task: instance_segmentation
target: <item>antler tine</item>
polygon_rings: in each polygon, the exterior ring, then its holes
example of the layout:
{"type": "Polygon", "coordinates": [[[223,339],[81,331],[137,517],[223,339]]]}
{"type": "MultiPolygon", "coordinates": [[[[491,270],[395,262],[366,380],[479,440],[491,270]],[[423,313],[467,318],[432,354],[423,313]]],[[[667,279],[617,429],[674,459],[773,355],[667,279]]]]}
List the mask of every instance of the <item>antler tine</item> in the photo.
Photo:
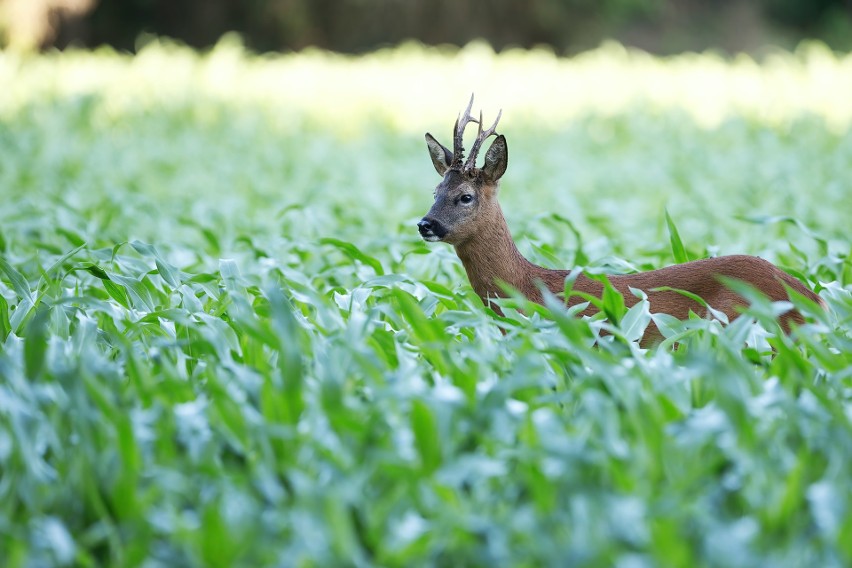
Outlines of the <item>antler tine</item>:
{"type": "Polygon", "coordinates": [[[482,116],[480,111],[480,118],[477,138],[474,142],[469,156],[464,165],[464,170],[469,170],[475,167],[476,160],[478,152],[482,144],[487,138],[496,133],[496,127],[502,115],[502,108],[498,113],[498,114],[493,124],[485,131],[482,130],[482,116]]]}
{"type": "Polygon", "coordinates": [[[480,122],[480,132],[481,130],[481,120],[478,121],[470,115],[474,99],[474,95],[472,94],[468,105],[463,116],[458,116],[454,128],[454,141],[453,166],[461,166],[464,157],[463,136],[466,126],[471,122],[480,122]]]}

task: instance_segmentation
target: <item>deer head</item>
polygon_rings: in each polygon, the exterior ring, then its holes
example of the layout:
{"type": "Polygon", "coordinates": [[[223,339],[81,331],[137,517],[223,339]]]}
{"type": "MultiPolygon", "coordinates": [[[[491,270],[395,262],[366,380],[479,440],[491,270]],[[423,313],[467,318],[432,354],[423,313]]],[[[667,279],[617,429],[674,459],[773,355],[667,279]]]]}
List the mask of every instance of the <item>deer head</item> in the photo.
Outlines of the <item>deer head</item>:
{"type": "Polygon", "coordinates": [[[433,165],[443,179],[435,189],[435,201],[428,213],[417,225],[421,235],[427,241],[443,241],[455,245],[461,244],[480,232],[481,227],[491,222],[499,209],[497,202],[497,188],[499,180],[506,170],[508,158],[506,141],[503,135],[496,135],[495,128],[501,116],[502,110],[490,128],[483,130],[481,112],[478,120],[469,115],[474,100],[473,95],[463,115],[457,118],[454,129],[454,147],[452,152],[427,132],[425,138],[433,165]],[[472,121],[479,125],[477,137],[473,143],[469,157],[464,160],[463,136],[465,128],[472,121]],[[476,168],[476,159],[483,142],[492,135],[497,136],[486,153],[483,168],[476,168]]]}

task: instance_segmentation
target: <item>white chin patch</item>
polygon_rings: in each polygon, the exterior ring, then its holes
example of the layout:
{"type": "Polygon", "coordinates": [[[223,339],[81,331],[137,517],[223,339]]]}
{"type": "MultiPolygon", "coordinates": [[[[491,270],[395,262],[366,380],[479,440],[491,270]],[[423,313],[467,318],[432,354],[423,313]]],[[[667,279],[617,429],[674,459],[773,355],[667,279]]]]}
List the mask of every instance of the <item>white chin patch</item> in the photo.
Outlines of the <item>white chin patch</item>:
{"type": "Polygon", "coordinates": [[[436,242],[441,241],[439,237],[435,235],[431,235],[423,237],[424,240],[428,242],[436,242]]]}

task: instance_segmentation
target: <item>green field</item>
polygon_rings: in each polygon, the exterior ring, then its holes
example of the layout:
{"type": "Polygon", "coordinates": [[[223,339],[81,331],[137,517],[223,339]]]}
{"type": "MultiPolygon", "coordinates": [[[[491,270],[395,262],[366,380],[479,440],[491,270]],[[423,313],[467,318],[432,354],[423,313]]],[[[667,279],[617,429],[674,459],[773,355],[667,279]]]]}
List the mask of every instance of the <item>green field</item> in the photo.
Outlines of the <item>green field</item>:
{"type": "Polygon", "coordinates": [[[659,59],[611,45],[569,60],[542,51],[495,54],[481,44],[457,51],[406,46],[357,58],[312,52],[285,56],[253,56],[228,39],[208,54],[155,42],[134,58],[109,52],[0,56],[0,562],[4,566],[397,566],[838,567],[852,563],[852,59],[809,44],[795,52],[726,60],[711,54],[659,59]],[[635,341],[650,318],[646,302],[628,312],[610,297],[612,321],[576,319],[558,307],[513,311],[522,300],[506,300],[505,320],[482,308],[450,246],[421,242],[414,223],[428,210],[437,181],[422,137],[426,130],[448,144],[453,121],[473,90],[488,122],[501,107],[510,156],[500,198],[521,252],[542,265],[621,273],[719,254],[758,254],[801,278],[829,304],[826,313],[795,299],[809,321],[791,337],[776,334],[772,305],[760,302],[730,327],[698,319],[663,326],[668,341],[645,351],[635,341]]]}

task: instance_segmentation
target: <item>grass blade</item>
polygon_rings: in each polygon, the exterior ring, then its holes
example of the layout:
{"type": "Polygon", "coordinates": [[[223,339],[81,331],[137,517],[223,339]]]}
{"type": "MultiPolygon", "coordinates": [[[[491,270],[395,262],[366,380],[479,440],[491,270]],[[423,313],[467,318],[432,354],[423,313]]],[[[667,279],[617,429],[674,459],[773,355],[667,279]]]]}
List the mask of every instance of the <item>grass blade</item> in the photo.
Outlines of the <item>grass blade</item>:
{"type": "Polygon", "coordinates": [[[670,238],[672,253],[676,263],[681,264],[689,261],[689,259],[675,224],[667,210],[665,210],[665,214],[666,222],[670,238]]]}

